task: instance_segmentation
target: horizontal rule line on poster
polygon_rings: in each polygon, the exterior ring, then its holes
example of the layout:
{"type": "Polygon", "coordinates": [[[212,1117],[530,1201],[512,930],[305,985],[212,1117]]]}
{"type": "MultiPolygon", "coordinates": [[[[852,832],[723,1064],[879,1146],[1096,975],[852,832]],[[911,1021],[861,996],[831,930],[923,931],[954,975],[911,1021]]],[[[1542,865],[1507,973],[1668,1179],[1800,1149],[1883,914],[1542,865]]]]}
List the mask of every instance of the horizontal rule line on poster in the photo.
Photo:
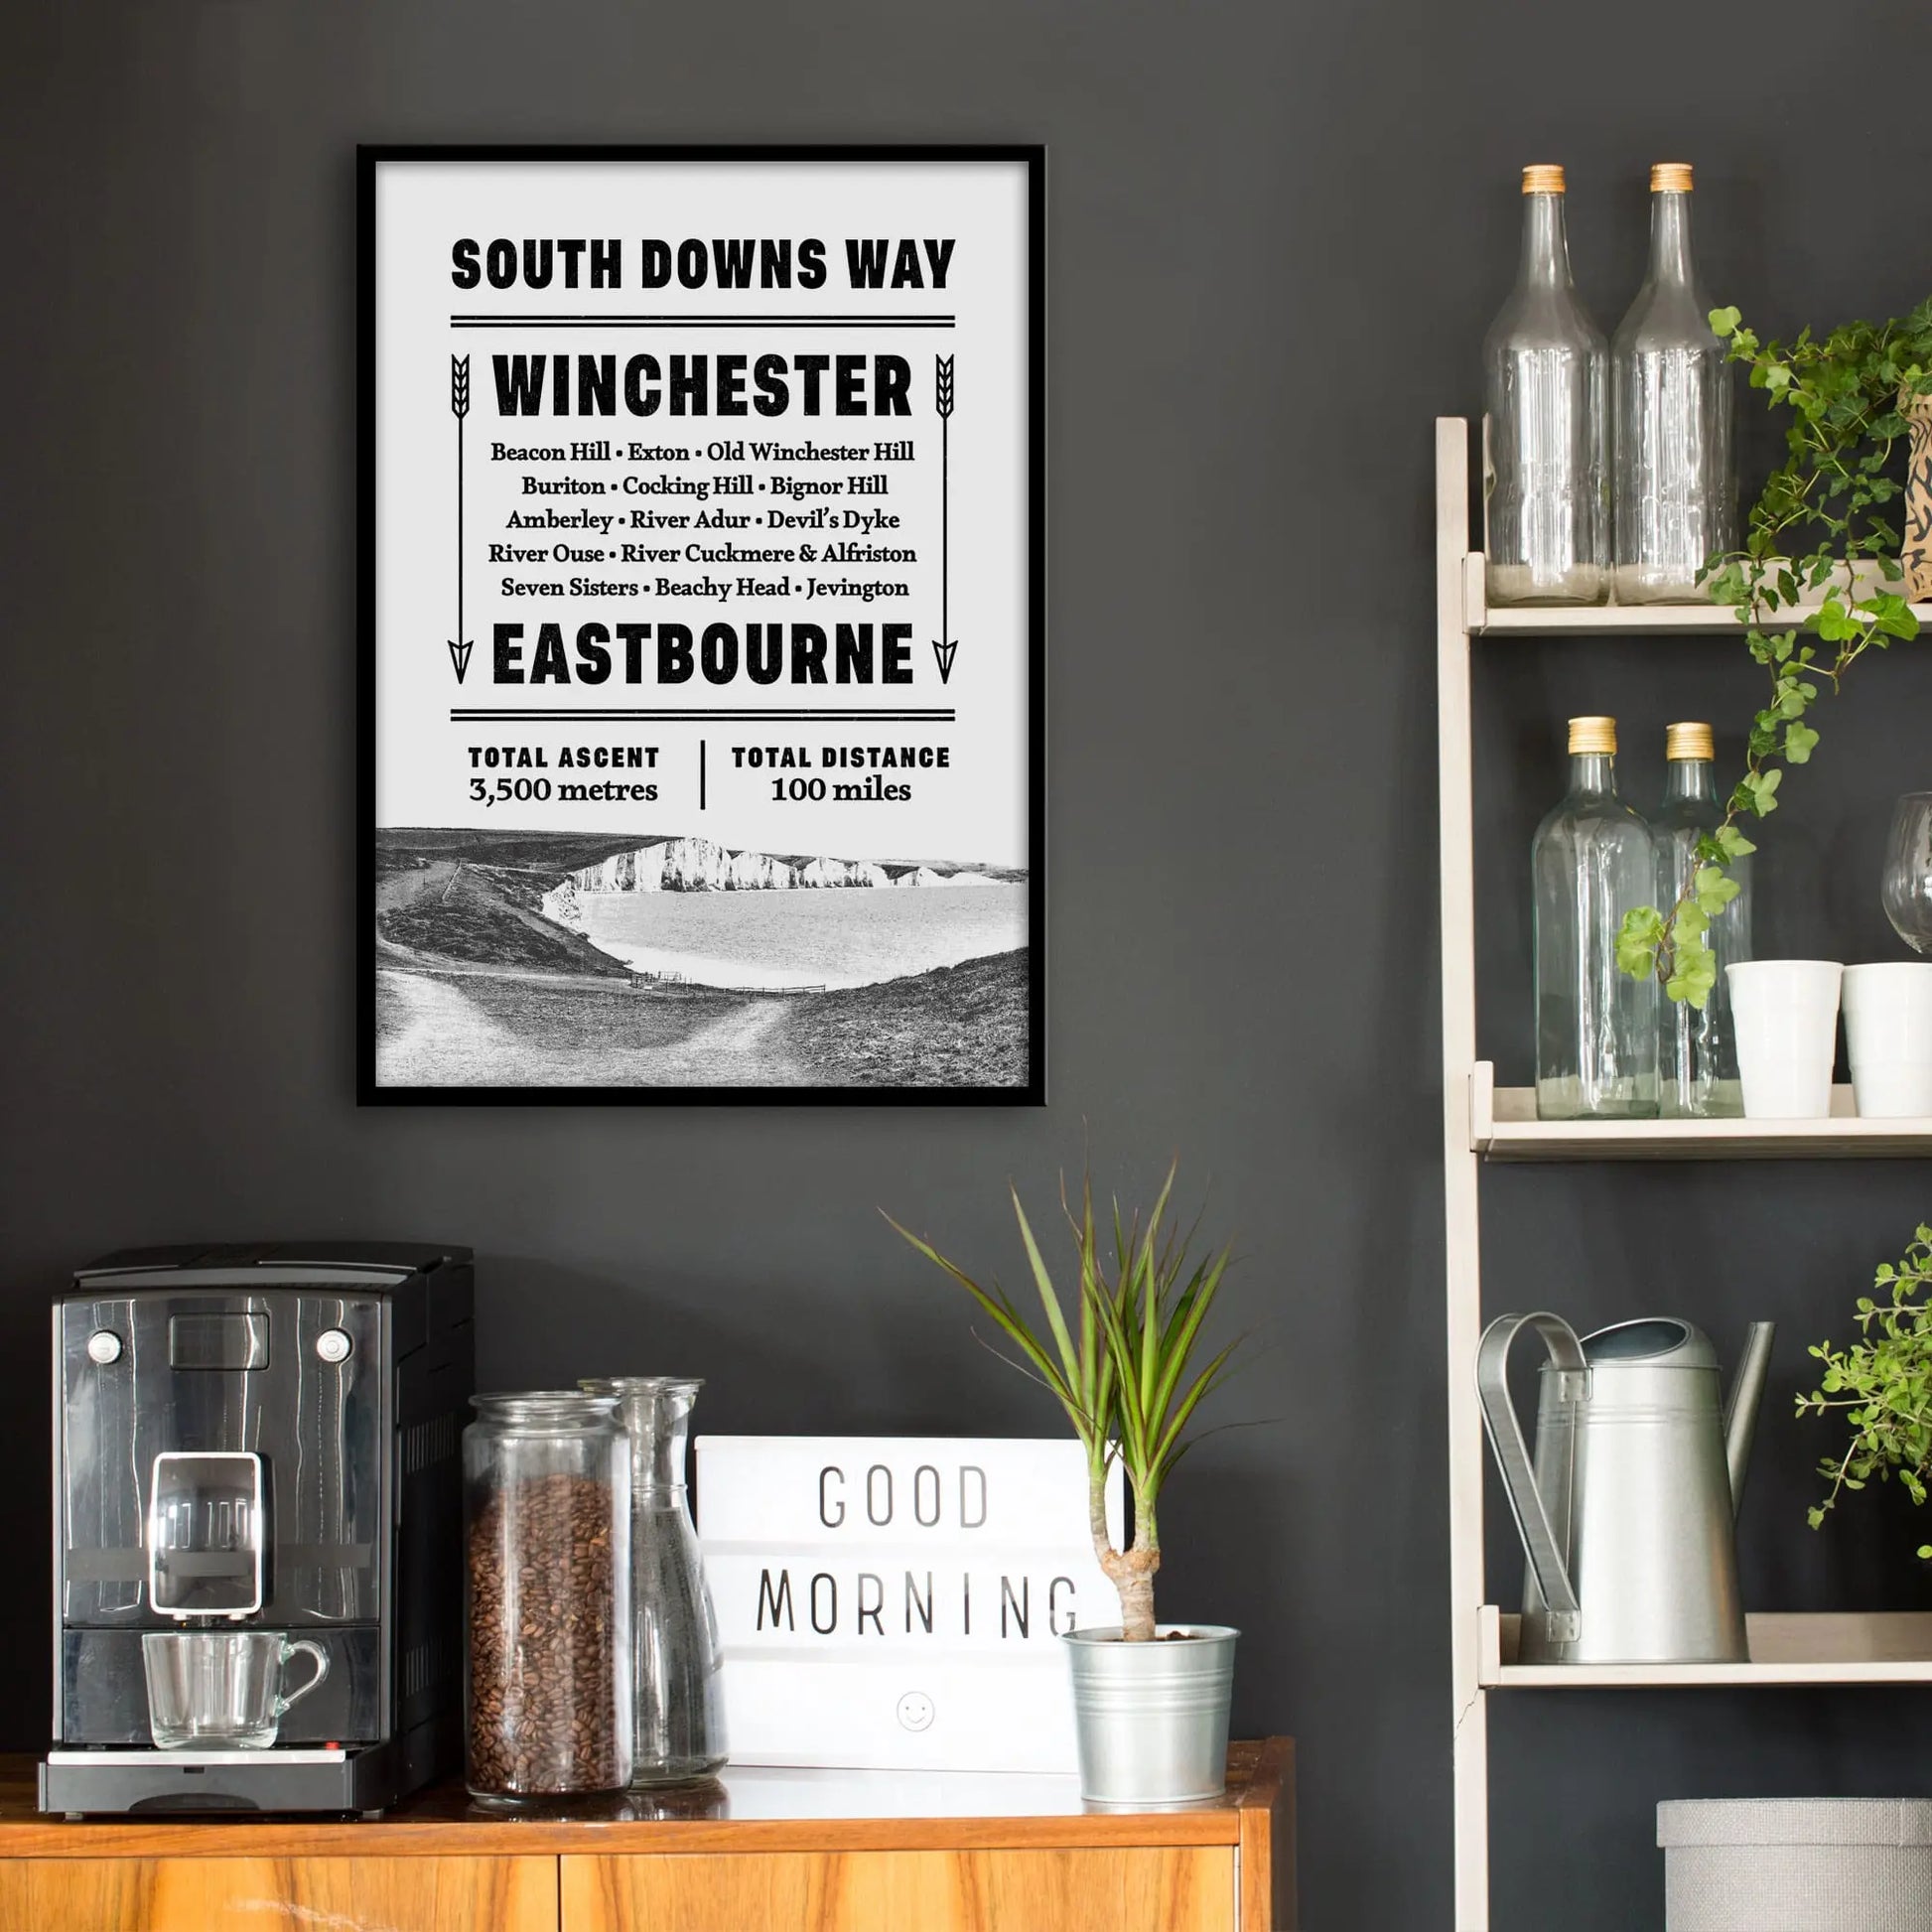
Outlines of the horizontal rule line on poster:
{"type": "Polygon", "coordinates": [[[917,722],[950,723],[956,720],[956,710],[941,708],[903,710],[739,709],[616,710],[490,707],[451,709],[452,722],[501,720],[589,722],[796,722],[895,723],[917,722]]]}
{"type": "Polygon", "coordinates": [[[551,316],[452,316],[452,329],[540,327],[674,328],[684,327],[727,328],[926,328],[952,330],[957,324],[952,316],[926,317],[657,316],[555,315],[551,316]]]}

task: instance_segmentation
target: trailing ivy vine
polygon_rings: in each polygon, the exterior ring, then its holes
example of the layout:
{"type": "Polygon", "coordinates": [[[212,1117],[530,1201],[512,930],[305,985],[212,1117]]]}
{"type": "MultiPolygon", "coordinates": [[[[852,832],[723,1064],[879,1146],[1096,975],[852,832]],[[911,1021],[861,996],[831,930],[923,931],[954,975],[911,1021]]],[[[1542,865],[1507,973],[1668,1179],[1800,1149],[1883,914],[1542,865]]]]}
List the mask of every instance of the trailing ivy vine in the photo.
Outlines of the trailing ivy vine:
{"type": "Polygon", "coordinates": [[[1916,635],[1919,623],[1906,600],[1882,585],[1899,580],[1901,538],[1888,508],[1898,496],[1909,399],[1932,394],[1932,302],[1931,297],[1906,316],[1883,324],[1851,323],[1818,340],[1806,329],[1792,344],[1761,343],[1733,307],[1712,311],[1710,325],[1772,407],[1790,410],[1786,455],[1750,510],[1742,549],[1708,565],[1704,578],[1713,600],[1736,609],[1751,656],[1769,675],[1768,702],[1756,713],[1746,744],[1746,766],[1715,831],[1698,842],[1696,867],[1679,899],[1665,911],[1648,905],[1625,913],[1617,940],[1618,966],[1635,978],[1655,973],[1669,998],[1702,1008],[1715,986],[1718,966],[1708,935],[1711,922],[1739,890],[1728,868],[1755,848],[1741,824],[1775,810],[1786,768],[1807,763],[1820,736],[1809,716],[1827,684],[1835,694],[1848,670],[1867,652],[1916,635]],[[1787,614],[1812,599],[1820,600],[1794,623],[1787,614]]]}

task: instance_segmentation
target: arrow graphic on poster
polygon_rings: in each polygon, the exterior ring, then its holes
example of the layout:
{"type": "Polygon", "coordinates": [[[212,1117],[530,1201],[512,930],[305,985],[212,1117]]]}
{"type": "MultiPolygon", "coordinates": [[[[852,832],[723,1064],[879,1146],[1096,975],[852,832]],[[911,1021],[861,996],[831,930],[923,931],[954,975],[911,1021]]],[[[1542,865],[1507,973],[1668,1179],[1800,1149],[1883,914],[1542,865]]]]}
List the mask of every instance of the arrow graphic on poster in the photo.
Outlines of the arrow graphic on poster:
{"type": "Polygon", "coordinates": [[[949,683],[950,673],[959,642],[949,637],[949,427],[954,405],[954,357],[936,357],[936,408],[942,427],[941,466],[942,512],[941,517],[941,639],[932,641],[942,683],[949,683]]]}
{"type": "Polygon", "coordinates": [[[470,358],[452,356],[452,408],[457,424],[457,637],[448,643],[458,683],[464,682],[473,642],[464,637],[463,594],[464,516],[464,425],[470,406],[470,358]]]}

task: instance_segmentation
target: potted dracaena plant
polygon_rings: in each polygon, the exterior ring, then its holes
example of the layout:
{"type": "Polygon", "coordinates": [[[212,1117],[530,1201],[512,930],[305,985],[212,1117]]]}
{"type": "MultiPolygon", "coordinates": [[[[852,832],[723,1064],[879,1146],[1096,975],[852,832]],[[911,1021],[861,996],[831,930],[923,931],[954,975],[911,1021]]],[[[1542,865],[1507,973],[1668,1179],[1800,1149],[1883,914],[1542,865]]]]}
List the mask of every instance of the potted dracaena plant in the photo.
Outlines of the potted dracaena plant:
{"type": "Polygon", "coordinates": [[[1121,1623],[1067,1632],[1083,1796],[1092,1802],[1143,1805],[1194,1802],[1223,1790],[1236,1629],[1217,1625],[1164,1626],[1155,1619],[1155,1580],[1162,1563],[1160,1509],[1165,1483],[1184,1450],[1197,1409],[1228,1372],[1239,1338],[1208,1353],[1202,1331],[1231,1258],[1227,1249],[1195,1257],[1193,1230],[1174,1227],[1168,1215],[1176,1169],[1172,1167],[1149,1215],[1124,1217],[1116,1200],[1105,1234],[1096,1225],[1090,1179],[1084,1180],[1077,1214],[1061,1185],[1061,1207],[1072,1235],[1076,1281],[1062,1301],[1017,1192],[1011,1189],[1018,1227],[1041,1312],[1033,1322],[999,1284],[983,1285],[888,1215],[897,1232],[967,1291],[1019,1355],[1014,1364],[1047,1387],[1085,1449],[1089,1516],[1096,1558],[1119,1594],[1121,1623]],[[1117,1457],[1133,1503],[1133,1534],[1117,1546],[1107,1521],[1106,1488],[1117,1457]]]}

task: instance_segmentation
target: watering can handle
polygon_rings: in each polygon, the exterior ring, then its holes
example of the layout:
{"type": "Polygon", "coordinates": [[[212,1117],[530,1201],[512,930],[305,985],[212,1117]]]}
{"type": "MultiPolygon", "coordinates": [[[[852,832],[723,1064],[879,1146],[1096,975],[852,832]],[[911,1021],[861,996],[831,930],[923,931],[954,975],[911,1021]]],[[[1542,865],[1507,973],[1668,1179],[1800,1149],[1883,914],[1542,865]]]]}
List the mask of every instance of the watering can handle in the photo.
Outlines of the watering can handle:
{"type": "Polygon", "coordinates": [[[1558,1370],[1586,1377],[1588,1368],[1575,1332],[1562,1318],[1550,1312],[1500,1315],[1485,1329],[1479,1347],[1475,1378],[1485,1426],[1502,1476],[1508,1500],[1538,1587],[1550,1612],[1577,1616],[1581,1608],[1565,1562],[1565,1551],[1551,1523],[1507,1385],[1507,1358],[1514,1339],[1525,1326],[1535,1327],[1558,1370]]]}

